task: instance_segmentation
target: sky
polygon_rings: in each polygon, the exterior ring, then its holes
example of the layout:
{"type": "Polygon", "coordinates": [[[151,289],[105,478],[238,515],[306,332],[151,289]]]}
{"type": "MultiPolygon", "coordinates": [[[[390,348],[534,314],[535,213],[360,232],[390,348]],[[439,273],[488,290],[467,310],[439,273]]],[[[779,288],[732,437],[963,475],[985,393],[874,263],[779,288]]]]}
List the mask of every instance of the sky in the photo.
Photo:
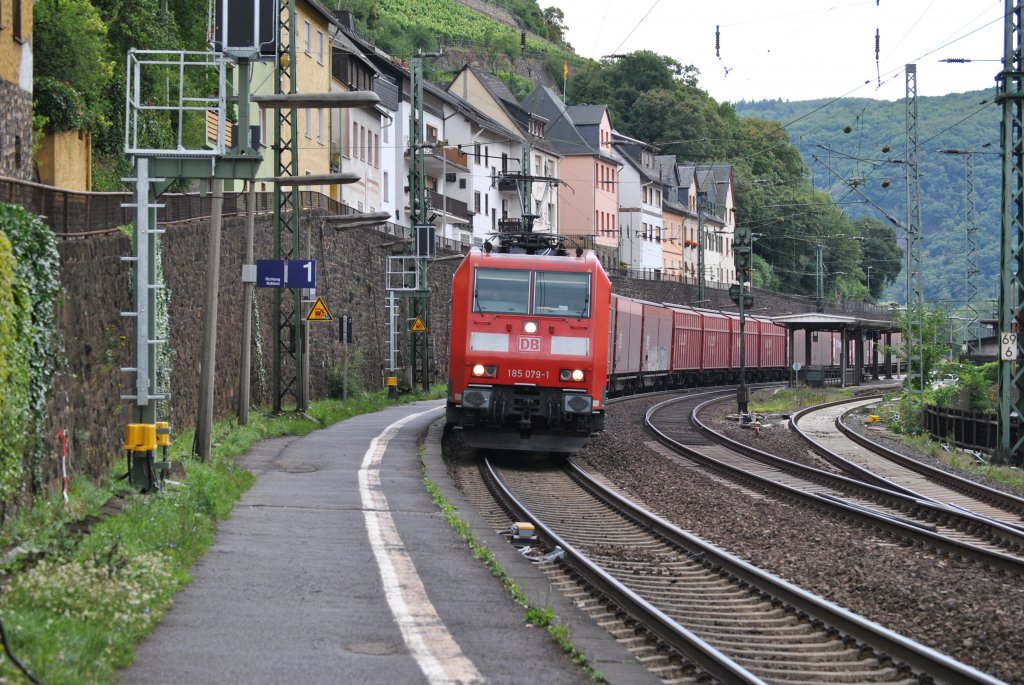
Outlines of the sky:
{"type": "Polygon", "coordinates": [[[568,41],[579,55],[594,58],[649,49],[700,69],[699,85],[719,102],[768,99],[801,100],[847,96],[897,100],[906,96],[905,64],[917,64],[917,96],[927,96],[994,88],[1003,53],[1003,0],[629,0],[539,0],[540,7],[556,6],[564,12],[568,41]],[[970,59],[971,63],[953,64],[939,62],[948,58],[970,59]],[[876,28],[879,36],[878,62],[875,51],[876,28]],[[719,33],[716,55],[716,25],[719,33]]]}

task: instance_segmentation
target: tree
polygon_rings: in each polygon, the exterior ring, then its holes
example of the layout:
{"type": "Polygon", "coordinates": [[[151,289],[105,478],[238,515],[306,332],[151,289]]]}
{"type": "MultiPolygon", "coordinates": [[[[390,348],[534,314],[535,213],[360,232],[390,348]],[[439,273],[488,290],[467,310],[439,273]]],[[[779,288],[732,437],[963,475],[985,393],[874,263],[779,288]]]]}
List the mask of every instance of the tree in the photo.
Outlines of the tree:
{"type": "Polygon", "coordinates": [[[560,43],[563,42],[564,33],[567,28],[564,23],[564,12],[559,8],[554,6],[543,9],[543,15],[549,40],[560,43]]]}
{"type": "Polygon", "coordinates": [[[114,62],[108,58],[107,27],[97,10],[86,0],[37,0],[33,10],[33,77],[41,85],[37,111],[50,119],[49,130],[67,130],[88,129],[100,124],[115,111],[105,99],[106,89],[114,73],[114,62]]]}
{"type": "Polygon", "coordinates": [[[879,298],[887,286],[895,282],[902,269],[904,251],[898,244],[895,228],[877,219],[864,217],[853,221],[853,229],[855,234],[862,237],[863,258],[861,266],[866,282],[870,280],[869,295],[874,301],[879,298]]]}

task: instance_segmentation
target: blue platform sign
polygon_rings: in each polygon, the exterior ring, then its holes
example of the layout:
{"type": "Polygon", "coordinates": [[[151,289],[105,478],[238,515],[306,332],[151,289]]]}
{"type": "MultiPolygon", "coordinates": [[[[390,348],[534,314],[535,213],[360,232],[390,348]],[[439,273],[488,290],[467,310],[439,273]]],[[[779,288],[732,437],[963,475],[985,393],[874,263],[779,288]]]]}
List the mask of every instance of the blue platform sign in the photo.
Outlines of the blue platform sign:
{"type": "Polygon", "coordinates": [[[316,288],[316,264],[315,260],[288,260],[285,275],[287,287],[292,289],[305,288],[316,288]]]}
{"type": "Polygon", "coordinates": [[[271,260],[256,260],[256,286],[267,288],[285,288],[285,262],[282,260],[271,260]]]}

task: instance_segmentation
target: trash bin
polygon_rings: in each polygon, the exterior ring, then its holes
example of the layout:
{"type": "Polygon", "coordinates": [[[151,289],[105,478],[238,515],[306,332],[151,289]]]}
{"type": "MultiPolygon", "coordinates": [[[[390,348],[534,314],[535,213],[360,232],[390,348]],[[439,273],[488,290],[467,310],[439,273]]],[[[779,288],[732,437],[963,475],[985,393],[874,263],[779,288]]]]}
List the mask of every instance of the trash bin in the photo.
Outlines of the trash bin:
{"type": "Polygon", "coordinates": [[[821,366],[806,366],[804,369],[804,379],[808,387],[819,388],[824,386],[824,377],[825,379],[824,368],[821,366]]]}

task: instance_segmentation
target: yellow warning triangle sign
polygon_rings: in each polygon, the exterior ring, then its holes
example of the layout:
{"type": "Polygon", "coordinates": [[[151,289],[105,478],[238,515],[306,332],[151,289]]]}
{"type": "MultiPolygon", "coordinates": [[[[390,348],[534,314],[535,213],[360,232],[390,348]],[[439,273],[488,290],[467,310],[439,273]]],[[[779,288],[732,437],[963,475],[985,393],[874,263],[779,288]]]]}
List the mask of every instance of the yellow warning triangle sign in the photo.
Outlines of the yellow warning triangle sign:
{"type": "Polygon", "coordinates": [[[427,328],[425,324],[421,318],[417,317],[413,323],[410,328],[411,332],[427,332],[427,328]]]}
{"type": "Polygon", "coordinates": [[[318,297],[306,317],[306,321],[317,322],[328,322],[333,321],[332,315],[326,304],[322,298],[318,297]]]}

